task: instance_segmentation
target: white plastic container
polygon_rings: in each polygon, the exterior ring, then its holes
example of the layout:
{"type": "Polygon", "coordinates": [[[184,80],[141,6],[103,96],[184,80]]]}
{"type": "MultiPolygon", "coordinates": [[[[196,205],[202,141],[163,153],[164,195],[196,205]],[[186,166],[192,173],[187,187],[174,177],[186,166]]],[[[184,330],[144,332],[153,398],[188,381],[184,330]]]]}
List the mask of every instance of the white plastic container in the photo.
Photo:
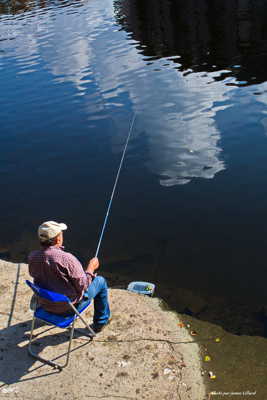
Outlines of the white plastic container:
{"type": "Polygon", "coordinates": [[[135,281],[128,284],[127,290],[140,294],[151,296],[153,296],[155,288],[155,285],[152,283],[140,281],[135,281]]]}

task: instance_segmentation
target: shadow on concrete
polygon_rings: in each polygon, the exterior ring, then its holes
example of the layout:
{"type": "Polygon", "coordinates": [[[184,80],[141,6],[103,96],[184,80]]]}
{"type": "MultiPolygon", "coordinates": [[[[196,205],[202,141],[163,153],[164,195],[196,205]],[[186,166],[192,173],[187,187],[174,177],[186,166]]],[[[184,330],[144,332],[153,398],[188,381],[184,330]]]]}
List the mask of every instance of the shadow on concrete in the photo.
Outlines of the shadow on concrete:
{"type": "MultiPolygon", "coordinates": [[[[0,331],[0,373],[1,381],[4,382],[0,387],[1,388],[6,385],[38,379],[51,375],[61,373],[57,370],[54,370],[46,364],[42,364],[28,354],[28,346],[31,324],[31,319],[8,327],[0,331]],[[36,370],[40,370],[44,373],[38,373],[38,376],[31,376],[36,370]],[[36,367],[33,366],[37,363],[36,367]],[[46,369],[49,368],[50,372],[46,369]]],[[[55,328],[39,322],[35,323],[37,327],[44,326],[44,330],[34,337],[41,337],[33,345],[34,351],[39,354],[48,346],[57,346],[61,343],[68,342],[69,334],[67,330],[42,337],[43,334],[55,328]]],[[[85,346],[92,341],[88,338],[85,342],[75,347],[75,339],[74,339],[71,353],[85,346]]],[[[53,358],[53,361],[66,357],[66,352],[53,358]]],[[[77,338],[83,334],[81,330],[76,330],[74,338],[77,338]]],[[[66,351],[67,349],[67,343],[66,344],[66,351]]]]}
{"type": "Polygon", "coordinates": [[[9,327],[11,324],[12,319],[15,307],[17,293],[18,283],[19,285],[20,273],[21,266],[20,264],[21,263],[17,264],[17,269],[16,280],[15,282],[13,296],[11,304],[11,309],[9,315],[7,326],[9,327]]]}

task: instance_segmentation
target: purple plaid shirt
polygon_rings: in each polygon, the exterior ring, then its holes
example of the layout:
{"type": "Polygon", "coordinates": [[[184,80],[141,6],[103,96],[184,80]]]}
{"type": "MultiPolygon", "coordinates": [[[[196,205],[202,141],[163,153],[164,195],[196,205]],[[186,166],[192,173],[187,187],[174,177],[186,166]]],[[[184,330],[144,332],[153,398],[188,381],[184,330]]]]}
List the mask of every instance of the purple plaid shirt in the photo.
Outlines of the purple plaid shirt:
{"type": "MultiPolygon", "coordinates": [[[[63,294],[69,297],[74,304],[81,300],[83,293],[91,283],[94,275],[84,271],[80,262],[70,253],[65,252],[62,247],[50,246],[42,249],[31,252],[29,256],[29,274],[34,278],[34,282],[44,288],[53,291],[63,294]]],[[[69,310],[69,306],[64,303],[51,303],[50,301],[43,299],[39,299],[40,304],[48,311],[51,311],[57,313],[62,313],[69,310]]]]}

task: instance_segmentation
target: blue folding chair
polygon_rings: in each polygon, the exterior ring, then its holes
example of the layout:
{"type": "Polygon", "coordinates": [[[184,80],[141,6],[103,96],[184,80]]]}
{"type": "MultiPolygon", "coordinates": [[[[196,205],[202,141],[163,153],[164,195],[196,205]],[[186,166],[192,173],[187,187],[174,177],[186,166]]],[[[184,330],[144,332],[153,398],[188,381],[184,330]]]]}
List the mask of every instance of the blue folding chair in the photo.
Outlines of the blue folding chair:
{"type": "Polygon", "coordinates": [[[82,301],[79,306],[75,307],[67,296],[43,288],[27,280],[26,279],[26,284],[30,287],[37,296],[51,301],[52,302],[63,302],[68,304],[73,313],[67,316],[64,316],[48,312],[40,306],[35,302],[34,307],[34,311],[32,323],[29,343],[28,350],[31,356],[57,369],[61,370],[68,365],[71,348],[72,338],[73,340],[74,327],[76,319],[80,318],[90,333],[91,340],[95,335],[95,333],[91,327],[87,323],[82,316],[81,313],[87,309],[91,302],[90,300],[82,301]],[[45,359],[41,357],[37,354],[32,351],[33,335],[34,327],[36,319],[42,320],[49,324],[62,328],[67,328],[71,326],[67,356],[66,357],[66,361],[64,365],[58,364],[50,360],[45,359]]]}

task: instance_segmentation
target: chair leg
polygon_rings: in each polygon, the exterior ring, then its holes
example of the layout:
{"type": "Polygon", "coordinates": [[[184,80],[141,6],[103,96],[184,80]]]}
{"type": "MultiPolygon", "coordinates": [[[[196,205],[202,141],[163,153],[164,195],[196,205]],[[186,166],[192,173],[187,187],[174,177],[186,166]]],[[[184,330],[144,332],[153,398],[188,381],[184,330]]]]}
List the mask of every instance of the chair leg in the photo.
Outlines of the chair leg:
{"type": "Polygon", "coordinates": [[[92,338],[96,336],[96,333],[94,331],[88,324],[79,312],[73,305],[70,301],[69,303],[70,307],[72,308],[75,313],[81,320],[84,324],[90,333],[90,337],[92,338]]]}
{"type": "MultiPolygon", "coordinates": [[[[69,339],[68,352],[67,350],[66,360],[65,364],[61,365],[47,359],[45,359],[40,356],[32,350],[32,344],[34,341],[33,334],[35,323],[36,318],[34,315],[32,320],[30,338],[28,346],[28,351],[31,356],[38,360],[51,366],[56,369],[60,370],[60,371],[68,365],[71,350],[71,346],[73,337],[75,321],[77,319],[74,319],[71,325],[71,329],[69,339]]],[[[91,339],[96,335],[92,328],[91,328],[81,315],[77,310],[72,304],[71,301],[69,304],[75,313],[82,321],[91,334],[91,339]]],[[[35,313],[36,308],[36,304],[34,304],[34,308],[33,312],[35,313]]]]}
{"type": "Polygon", "coordinates": [[[71,351],[71,347],[73,336],[74,330],[75,320],[74,320],[71,326],[71,328],[69,340],[68,350],[65,364],[62,366],[58,365],[59,369],[61,370],[67,366],[69,361],[70,351],[71,351]]]}
{"type": "Polygon", "coordinates": [[[33,318],[31,328],[30,341],[29,339],[28,350],[29,354],[36,359],[42,362],[46,363],[51,366],[55,368],[59,368],[60,369],[58,365],[49,360],[47,360],[43,358],[36,353],[32,350],[32,344],[34,340],[33,337],[33,332],[36,318],[34,316],[33,318]]]}
{"type": "Polygon", "coordinates": [[[35,323],[35,321],[36,319],[34,315],[32,321],[31,326],[31,330],[29,342],[28,346],[28,350],[31,355],[35,354],[34,353],[33,354],[31,346],[32,344],[33,338],[33,334],[35,323]]]}
{"type": "Polygon", "coordinates": [[[68,349],[66,359],[65,365],[61,365],[52,361],[52,360],[45,359],[37,354],[38,353],[33,352],[32,348],[32,344],[34,340],[33,337],[33,332],[36,318],[34,317],[33,317],[31,329],[30,340],[29,339],[28,351],[31,356],[38,360],[51,366],[55,369],[57,369],[60,371],[68,365],[71,349],[71,347],[73,336],[75,321],[75,319],[73,322],[71,326],[71,330],[70,332],[68,349]]]}

